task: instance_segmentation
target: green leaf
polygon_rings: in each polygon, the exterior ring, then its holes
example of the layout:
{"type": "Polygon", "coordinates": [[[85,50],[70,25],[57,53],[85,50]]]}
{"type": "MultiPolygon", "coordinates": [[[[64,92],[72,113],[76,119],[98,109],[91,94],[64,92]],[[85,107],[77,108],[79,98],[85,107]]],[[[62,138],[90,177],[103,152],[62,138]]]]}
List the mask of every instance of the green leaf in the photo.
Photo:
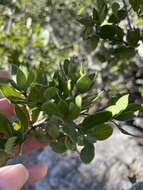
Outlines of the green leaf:
{"type": "Polygon", "coordinates": [[[129,94],[125,94],[127,95],[124,95],[117,100],[116,99],[116,103],[115,104],[110,106],[106,108],[106,110],[111,112],[112,114],[112,116],[114,116],[118,114],[126,109],[129,103],[129,94]]]}
{"type": "Polygon", "coordinates": [[[88,91],[92,85],[93,83],[91,79],[86,75],[81,76],[77,81],[76,84],[77,88],[79,91],[79,92],[83,93],[88,91]]]}
{"type": "Polygon", "coordinates": [[[57,107],[56,103],[50,102],[48,101],[42,105],[42,110],[47,113],[50,117],[53,115],[59,115],[58,105],[57,107]]]}
{"type": "Polygon", "coordinates": [[[52,142],[53,140],[48,134],[46,130],[41,128],[37,128],[39,129],[36,129],[34,133],[35,135],[37,140],[42,143],[48,144],[52,142]]]}
{"type": "Polygon", "coordinates": [[[96,125],[103,124],[101,123],[107,122],[111,120],[112,116],[111,112],[107,111],[101,111],[97,112],[95,114],[91,115],[86,118],[85,119],[81,125],[82,130],[86,130],[96,127],[96,125]]]}
{"type": "Polygon", "coordinates": [[[50,145],[55,152],[59,153],[63,153],[67,151],[67,148],[65,144],[65,137],[64,137],[60,139],[56,142],[50,143],[50,145]]]}
{"type": "Polygon", "coordinates": [[[108,11],[107,4],[105,1],[106,0],[98,0],[96,1],[97,3],[97,12],[98,10],[100,24],[102,24],[102,23],[105,19],[107,15],[108,11]]]}
{"type": "Polygon", "coordinates": [[[19,68],[18,68],[16,77],[17,85],[20,90],[24,90],[25,91],[27,87],[27,80],[25,75],[21,69],[19,68]]]}
{"type": "Polygon", "coordinates": [[[43,85],[47,85],[48,83],[47,77],[47,73],[45,71],[44,73],[42,69],[39,70],[37,70],[36,77],[36,82],[43,85]]]}
{"type": "Polygon", "coordinates": [[[134,115],[134,112],[132,111],[126,111],[128,112],[125,111],[115,117],[116,120],[123,121],[127,121],[133,119],[134,115]]]}
{"type": "Polygon", "coordinates": [[[130,3],[132,7],[135,12],[138,12],[139,8],[140,8],[141,0],[129,0],[129,4],[130,3]]]}
{"type": "Polygon", "coordinates": [[[112,39],[114,36],[116,32],[115,31],[115,27],[112,25],[103,25],[100,30],[100,37],[104,39],[112,39]]]}
{"type": "Polygon", "coordinates": [[[58,109],[63,116],[66,117],[68,114],[68,105],[65,101],[61,99],[58,104],[58,109]]]}
{"type": "Polygon", "coordinates": [[[84,144],[85,144],[83,149],[81,150],[80,155],[81,160],[86,164],[90,163],[93,159],[95,155],[95,150],[94,145],[90,142],[86,140],[84,144]]]}
{"type": "Polygon", "coordinates": [[[73,143],[76,143],[77,141],[77,136],[76,127],[75,123],[71,122],[69,122],[65,124],[63,129],[64,131],[69,137],[73,143]]]}
{"type": "Polygon", "coordinates": [[[69,106],[68,117],[69,119],[73,119],[72,120],[77,118],[80,114],[80,108],[75,104],[71,102],[69,106]]]}
{"type": "Polygon", "coordinates": [[[100,25],[99,15],[98,11],[94,8],[93,11],[93,22],[98,25],[99,23],[100,25]]]}
{"type": "Polygon", "coordinates": [[[141,105],[137,103],[132,103],[128,105],[125,111],[130,111],[135,112],[140,110],[141,109],[141,105]]]}
{"type": "Polygon", "coordinates": [[[66,75],[70,74],[69,73],[70,62],[67,58],[64,62],[63,68],[66,75]]]}
{"type": "Polygon", "coordinates": [[[117,107],[119,106],[113,105],[108,107],[107,106],[106,111],[108,111],[112,113],[112,117],[113,116],[117,115],[120,111],[121,110],[117,107]]]}
{"type": "Polygon", "coordinates": [[[0,113],[0,133],[4,134],[4,136],[5,134],[7,138],[8,137],[12,136],[12,130],[11,125],[9,121],[5,116],[0,113]]]}
{"type": "Polygon", "coordinates": [[[36,79],[36,72],[32,70],[30,72],[29,70],[27,81],[27,87],[29,87],[36,79]]]}
{"type": "Polygon", "coordinates": [[[98,125],[94,128],[90,130],[87,132],[88,136],[89,136],[96,140],[104,140],[108,138],[112,135],[113,131],[113,129],[111,125],[111,124],[106,123],[104,124],[98,125]]]}
{"type": "Polygon", "coordinates": [[[51,88],[47,88],[44,93],[44,96],[45,98],[50,100],[50,99],[55,97],[55,95],[56,97],[58,93],[58,89],[54,87],[49,87],[51,88]]]}
{"type": "Polygon", "coordinates": [[[126,18],[126,11],[124,9],[120,9],[122,10],[119,10],[117,15],[118,21],[119,22],[126,18]]]}
{"type": "Polygon", "coordinates": [[[77,142],[79,146],[84,146],[84,136],[82,135],[78,135],[78,140],[77,138],[78,142],[77,142]]]}
{"type": "Polygon", "coordinates": [[[130,59],[135,56],[136,53],[134,48],[130,47],[123,46],[116,48],[115,49],[113,53],[114,56],[118,59],[123,59],[123,58],[127,60],[130,59]]]}
{"type": "Polygon", "coordinates": [[[87,14],[85,15],[79,19],[78,20],[81,24],[88,27],[92,27],[94,24],[92,18],[92,17],[87,14]]]}
{"type": "Polygon", "coordinates": [[[90,38],[91,47],[95,49],[96,49],[97,46],[99,41],[99,37],[96,35],[92,35],[90,38]]]}
{"type": "Polygon", "coordinates": [[[115,12],[111,15],[110,16],[108,20],[109,24],[111,21],[111,23],[118,24],[119,23],[126,18],[126,11],[123,9],[118,10],[117,12],[115,12]]]}
{"type": "Polygon", "coordinates": [[[75,102],[76,104],[80,109],[82,105],[82,97],[83,96],[79,95],[77,97],[76,95],[75,102]]]}
{"type": "Polygon", "coordinates": [[[53,139],[57,139],[59,136],[60,135],[58,126],[54,125],[48,125],[46,129],[47,132],[49,136],[53,139]]]}
{"type": "Polygon", "coordinates": [[[105,19],[107,15],[108,11],[107,5],[104,3],[104,4],[100,10],[99,12],[99,16],[100,24],[102,24],[105,19]]]}
{"type": "Polygon", "coordinates": [[[97,59],[102,63],[106,62],[106,59],[105,54],[101,53],[102,52],[97,52],[96,55],[97,59]]]}
{"type": "Polygon", "coordinates": [[[22,107],[20,107],[16,105],[15,107],[15,111],[18,118],[20,122],[21,129],[23,132],[27,130],[29,127],[29,122],[28,117],[21,108],[22,107]]]}
{"type": "Polygon", "coordinates": [[[40,113],[40,112],[39,108],[34,108],[32,111],[32,121],[35,122],[38,120],[40,113]]]}
{"type": "Polygon", "coordinates": [[[17,138],[16,136],[9,138],[6,143],[5,146],[5,152],[9,154],[14,154],[14,146],[16,142],[17,138]]]}
{"type": "Polygon", "coordinates": [[[44,100],[43,93],[40,92],[42,92],[46,89],[45,88],[39,85],[37,85],[33,87],[32,88],[30,92],[28,97],[28,101],[31,105],[35,106],[36,104],[36,107],[38,103],[42,103],[44,100]]]}
{"type": "Polygon", "coordinates": [[[59,83],[58,87],[59,91],[65,96],[63,97],[67,97],[69,94],[68,85],[67,87],[67,82],[63,76],[59,75],[58,76],[58,85],[59,83]]]}
{"type": "Polygon", "coordinates": [[[96,0],[96,5],[99,11],[101,10],[105,3],[105,0],[96,0]]]}
{"type": "Polygon", "coordinates": [[[139,29],[135,29],[131,31],[128,31],[127,36],[127,41],[129,45],[135,47],[133,46],[137,46],[139,41],[141,37],[140,34],[140,30],[139,29]]]}
{"type": "Polygon", "coordinates": [[[118,26],[115,26],[115,31],[116,33],[114,39],[118,41],[118,40],[122,42],[123,41],[124,33],[123,29],[118,26]]]}
{"type": "Polygon", "coordinates": [[[129,94],[125,94],[127,95],[124,95],[117,100],[116,105],[120,111],[122,111],[126,109],[129,103],[129,94]]]}
{"type": "Polygon", "coordinates": [[[18,86],[15,81],[11,80],[11,83],[10,83],[13,88],[19,91],[20,90],[18,86]]]}
{"type": "Polygon", "coordinates": [[[111,15],[110,16],[108,20],[109,23],[118,23],[118,21],[117,17],[113,14],[111,15]]]}
{"type": "Polygon", "coordinates": [[[114,25],[103,25],[100,30],[100,34],[101,38],[105,39],[109,39],[113,41],[118,40],[120,40],[120,42],[123,38],[124,34],[123,29],[118,26],[114,25]]]}
{"type": "Polygon", "coordinates": [[[19,123],[15,122],[13,123],[12,124],[13,128],[15,131],[19,131],[21,129],[21,125],[19,123]]]}
{"type": "Polygon", "coordinates": [[[120,8],[120,4],[119,4],[116,2],[115,1],[112,5],[112,11],[116,16],[118,12],[118,11],[120,8]]]}
{"type": "Polygon", "coordinates": [[[97,94],[92,100],[91,103],[94,103],[98,101],[103,95],[103,92],[105,91],[102,91],[98,93],[97,94]]]}
{"type": "Polygon", "coordinates": [[[74,143],[73,142],[69,137],[66,137],[65,142],[65,146],[66,146],[68,150],[75,150],[76,148],[76,144],[74,143]]]}
{"type": "Polygon", "coordinates": [[[11,98],[15,98],[13,97],[20,99],[25,99],[23,95],[19,92],[17,91],[12,87],[8,85],[3,85],[0,87],[2,92],[4,96],[10,99],[11,98]]]}

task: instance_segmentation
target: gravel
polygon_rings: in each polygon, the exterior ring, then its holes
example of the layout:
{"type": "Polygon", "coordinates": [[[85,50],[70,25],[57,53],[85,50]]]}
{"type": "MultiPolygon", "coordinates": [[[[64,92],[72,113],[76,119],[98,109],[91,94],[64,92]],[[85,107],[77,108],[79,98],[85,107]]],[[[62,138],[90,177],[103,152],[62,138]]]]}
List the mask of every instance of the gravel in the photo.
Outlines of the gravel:
{"type": "Polygon", "coordinates": [[[28,165],[39,162],[48,165],[48,173],[46,177],[41,181],[34,185],[30,187],[24,187],[23,190],[143,190],[143,153],[143,147],[138,145],[138,139],[127,136],[115,131],[111,138],[103,142],[96,143],[96,155],[94,160],[90,164],[86,165],[81,162],[78,155],[72,152],[68,152],[64,155],[60,155],[52,151],[51,147],[47,147],[42,151],[34,151],[28,155],[24,157],[17,158],[13,163],[19,162],[28,165]],[[129,179],[129,178],[133,180],[134,178],[134,186],[129,179]]]}

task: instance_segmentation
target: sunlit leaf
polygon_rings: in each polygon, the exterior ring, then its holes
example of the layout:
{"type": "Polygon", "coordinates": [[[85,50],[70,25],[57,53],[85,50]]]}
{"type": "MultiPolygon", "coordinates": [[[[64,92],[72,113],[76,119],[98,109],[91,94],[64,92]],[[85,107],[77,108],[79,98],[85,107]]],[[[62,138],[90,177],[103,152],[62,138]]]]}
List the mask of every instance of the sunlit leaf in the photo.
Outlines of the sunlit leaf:
{"type": "Polygon", "coordinates": [[[91,79],[86,75],[84,75],[80,77],[76,83],[77,89],[82,93],[88,91],[93,83],[91,79]]]}
{"type": "Polygon", "coordinates": [[[21,125],[18,123],[14,122],[12,125],[14,130],[17,131],[19,131],[21,129],[21,125]]]}
{"type": "Polygon", "coordinates": [[[0,88],[2,92],[4,95],[5,96],[9,98],[13,97],[14,98],[15,97],[20,99],[24,99],[24,97],[21,93],[17,91],[12,87],[8,85],[2,85],[0,88]]]}
{"type": "Polygon", "coordinates": [[[80,109],[82,105],[82,98],[79,94],[77,97],[76,95],[75,102],[76,104],[80,109]]]}
{"type": "Polygon", "coordinates": [[[127,107],[129,103],[129,94],[125,94],[127,95],[123,95],[121,98],[120,97],[116,103],[116,105],[120,111],[125,110],[127,107]]]}
{"type": "Polygon", "coordinates": [[[127,94],[122,96],[116,101],[116,103],[115,104],[110,106],[106,108],[106,110],[111,112],[112,114],[112,116],[114,116],[118,114],[122,111],[124,111],[127,107],[129,103],[129,94],[127,94]]]}

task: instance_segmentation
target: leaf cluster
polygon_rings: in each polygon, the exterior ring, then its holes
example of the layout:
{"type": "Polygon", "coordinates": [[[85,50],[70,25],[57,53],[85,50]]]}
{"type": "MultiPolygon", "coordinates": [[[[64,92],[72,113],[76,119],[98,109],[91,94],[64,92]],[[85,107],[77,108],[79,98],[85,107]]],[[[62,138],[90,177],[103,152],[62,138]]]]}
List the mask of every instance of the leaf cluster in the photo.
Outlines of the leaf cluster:
{"type": "Polygon", "coordinates": [[[94,143],[108,138],[112,135],[115,121],[125,121],[133,118],[135,112],[139,111],[141,109],[141,105],[135,103],[129,104],[129,94],[121,94],[117,97],[111,98],[108,104],[98,110],[91,112],[91,108],[94,107],[101,95],[101,93],[95,92],[94,87],[96,84],[96,74],[89,72],[82,64],[80,67],[71,60],[65,60],[63,64],[60,64],[59,69],[55,71],[52,75],[47,75],[43,68],[42,73],[35,68],[29,70],[27,67],[15,67],[15,72],[13,75],[12,79],[0,79],[0,88],[2,93],[11,103],[15,105],[15,120],[10,120],[0,113],[0,142],[1,160],[2,164],[10,157],[16,156],[18,149],[20,154],[22,151],[22,147],[25,141],[29,136],[34,134],[38,140],[44,143],[48,143],[56,152],[63,153],[69,150],[79,152],[82,162],[89,163],[94,157],[95,152],[94,147],[94,143]]]}

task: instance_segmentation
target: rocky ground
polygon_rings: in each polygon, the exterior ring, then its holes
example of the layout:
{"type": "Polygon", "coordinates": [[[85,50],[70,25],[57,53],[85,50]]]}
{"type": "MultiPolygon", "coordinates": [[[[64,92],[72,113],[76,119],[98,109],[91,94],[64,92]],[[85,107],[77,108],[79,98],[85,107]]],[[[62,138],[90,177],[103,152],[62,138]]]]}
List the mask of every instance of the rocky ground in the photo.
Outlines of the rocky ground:
{"type": "Polygon", "coordinates": [[[83,164],[80,160],[77,154],[69,152],[64,155],[59,155],[52,151],[50,147],[46,147],[42,152],[36,152],[31,154],[27,156],[27,159],[23,158],[23,163],[26,160],[30,163],[39,161],[48,165],[49,168],[47,176],[40,182],[31,187],[24,189],[35,190],[143,190],[143,184],[142,186],[143,176],[143,148],[141,144],[137,139],[127,136],[115,131],[113,136],[109,139],[104,142],[98,142],[96,145],[96,156],[92,163],[88,165],[83,164]],[[131,181],[135,183],[136,180],[136,183],[133,187],[131,181]]]}

